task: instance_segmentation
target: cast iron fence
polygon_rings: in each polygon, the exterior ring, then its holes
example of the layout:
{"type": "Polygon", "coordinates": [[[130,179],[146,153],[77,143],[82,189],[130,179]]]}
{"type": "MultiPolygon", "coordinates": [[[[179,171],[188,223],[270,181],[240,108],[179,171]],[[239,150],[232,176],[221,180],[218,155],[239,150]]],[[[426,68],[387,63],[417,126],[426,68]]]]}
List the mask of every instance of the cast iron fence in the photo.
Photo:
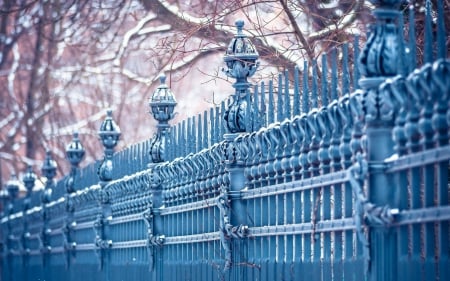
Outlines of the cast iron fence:
{"type": "MultiPolygon", "coordinates": [[[[242,117],[247,132],[226,133],[230,128],[222,117],[231,102],[220,105],[163,131],[165,162],[153,163],[148,155],[157,137],[117,153],[68,176],[54,185],[49,173],[46,190],[30,193],[24,198],[14,199],[14,186],[10,184],[10,200],[6,202],[1,221],[2,247],[2,280],[318,280],[449,280],[449,221],[450,217],[449,188],[450,61],[446,57],[447,50],[442,1],[437,1],[436,33],[432,32],[431,6],[427,0],[424,66],[418,67],[415,61],[416,40],[412,31],[407,42],[403,42],[401,14],[395,10],[395,4],[377,1],[380,6],[374,12],[377,22],[364,49],[359,51],[358,39],[321,57],[320,65],[316,62],[280,75],[277,80],[254,86],[251,96],[245,96],[242,117]],[[362,75],[348,64],[349,48],[361,61],[362,75]],[[109,159],[111,177],[97,174],[109,159]],[[66,192],[68,186],[73,186],[73,192],[66,192]]],[[[414,12],[410,9],[410,31],[414,29],[414,12]]]]}

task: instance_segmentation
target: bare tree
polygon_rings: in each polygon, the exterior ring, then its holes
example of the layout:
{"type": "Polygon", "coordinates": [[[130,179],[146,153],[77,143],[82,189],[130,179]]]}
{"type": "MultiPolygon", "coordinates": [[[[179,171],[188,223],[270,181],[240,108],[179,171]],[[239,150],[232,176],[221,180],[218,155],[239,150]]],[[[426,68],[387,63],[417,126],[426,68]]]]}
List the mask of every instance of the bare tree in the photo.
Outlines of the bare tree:
{"type": "Polygon", "coordinates": [[[107,108],[112,108],[116,119],[123,131],[122,147],[151,136],[154,127],[144,102],[158,83],[156,79],[161,72],[168,72],[172,87],[179,101],[178,118],[197,112],[211,102],[213,92],[217,101],[225,98],[232,90],[226,78],[219,73],[223,53],[235,32],[234,22],[242,17],[246,22],[246,31],[256,46],[263,62],[259,77],[270,76],[281,69],[290,68],[304,60],[313,61],[322,53],[347,40],[354,32],[363,30],[369,4],[363,1],[262,0],[258,1],[158,0],[124,1],[101,0],[65,1],[60,0],[46,1],[5,1],[0,10],[0,90],[2,94],[0,109],[0,152],[1,170],[4,177],[7,171],[22,172],[25,163],[39,166],[46,148],[52,149],[60,167],[60,175],[68,170],[67,163],[63,160],[65,146],[71,139],[72,131],[78,131],[87,151],[87,162],[100,157],[101,151],[97,136],[97,130],[107,108]]]}

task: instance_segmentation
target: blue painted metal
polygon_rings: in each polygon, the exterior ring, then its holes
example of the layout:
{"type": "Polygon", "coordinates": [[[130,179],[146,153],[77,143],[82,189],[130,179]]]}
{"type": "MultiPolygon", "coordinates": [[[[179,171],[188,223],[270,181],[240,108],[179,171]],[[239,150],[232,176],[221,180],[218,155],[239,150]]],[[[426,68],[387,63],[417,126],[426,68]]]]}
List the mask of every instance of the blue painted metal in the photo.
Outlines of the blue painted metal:
{"type": "Polygon", "coordinates": [[[245,122],[257,113],[252,112],[251,106],[248,102],[250,99],[248,93],[250,85],[247,81],[247,78],[253,76],[259,64],[258,59],[259,55],[254,45],[243,32],[244,21],[236,21],[237,33],[229,45],[224,58],[227,68],[223,70],[227,76],[236,79],[236,82],[232,85],[235,89],[235,93],[233,97],[233,101],[225,113],[224,117],[226,121],[227,128],[231,133],[242,132],[249,132],[253,130],[245,122]]]}
{"type": "MultiPolygon", "coordinates": [[[[287,71],[278,77],[279,89],[274,89],[273,81],[254,86],[252,95],[247,84],[240,101],[247,105],[241,109],[245,131],[230,133],[230,120],[222,120],[227,108],[229,115],[236,103],[234,99],[170,128],[165,124],[164,161],[158,162],[149,157],[154,138],[112,154],[121,133],[109,113],[99,132],[105,147],[105,160],[87,166],[54,184],[56,164],[48,153],[42,171],[47,178],[45,190],[31,192],[35,178],[30,170],[22,177],[28,192],[24,198],[15,198],[17,182],[0,191],[2,207],[0,230],[2,280],[168,280],[449,280],[450,209],[449,192],[450,60],[443,57],[442,39],[436,35],[436,59],[417,69],[414,61],[406,67],[397,61],[402,57],[401,22],[397,1],[374,1],[376,22],[363,51],[359,52],[355,38],[353,54],[361,54],[361,89],[354,85],[358,75],[355,66],[347,65],[348,45],[322,56],[320,76],[316,63],[304,65],[301,84],[298,68],[294,69],[292,84],[287,71]],[[339,65],[336,53],[342,54],[339,65]],[[96,174],[98,166],[100,181],[96,174]]],[[[67,150],[74,169],[84,153],[75,137],[67,150]]],[[[437,25],[442,32],[443,3],[438,2],[437,25]]],[[[407,42],[409,56],[413,55],[414,42],[407,42]]],[[[234,39],[245,38],[241,29],[234,39]]],[[[234,63],[232,54],[225,62],[234,63]]]]}
{"type": "Polygon", "coordinates": [[[67,146],[66,151],[66,155],[71,165],[71,171],[69,176],[66,181],[66,192],[71,193],[75,191],[75,185],[74,187],[75,181],[74,183],[79,163],[82,161],[85,155],[85,151],[78,137],[78,133],[74,133],[72,142],[67,146]]]}
{"type": "Polygon", "coordinates": [[[151,161],[153,163],[163,162],[168,160],[170,155],[169,146],[169,134],[170,134],[168,122],[175,116],[174,109],[177,103],[173,94],[165,82],[166,78],[166,75],[160,75],[160,84],[152,95],[149,102],[150,112],[154,119],[158,121],[157,131],[153,138],[152,138],[150,151],[151,161]]]}

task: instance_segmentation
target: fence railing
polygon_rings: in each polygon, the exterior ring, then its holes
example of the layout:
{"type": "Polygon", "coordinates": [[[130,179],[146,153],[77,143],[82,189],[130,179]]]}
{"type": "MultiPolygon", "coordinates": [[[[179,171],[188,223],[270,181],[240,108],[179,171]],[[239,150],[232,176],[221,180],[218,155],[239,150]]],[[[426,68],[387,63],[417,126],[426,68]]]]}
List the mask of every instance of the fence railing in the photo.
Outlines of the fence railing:
{"type": "Polygon", "coordinates": [[[248,106],[242,106],[246,132],[227,133],[227,124],[222,117],[230,106],[227,102],[161,132],[164,136],[164,162],[150,163],[148,152],[154,145],[154,139],[138,144],[77,172],[73,179],[75,192],[65,192],[69,176],[52,186],[51,175],[46,190],[33,193],[22,199],[9,199],[1,217],[2,256],[2,280],[191,280],[445,280],[449,279],[450,219],[449,185],[450,61],[447,57],[443,1],[436,1],[436,21],[431,20],[431,1],[426,1],[424,65],[418,68],[415,61],[414,10],[409,11],[409,35],[407,43],[402,40],[402,14],[396,11],[394,1],[379,1],[375,14],[377,23],[364,49],[359,51],[357,38],[351,48],[355,58],[361,54],[361,70],[348,64],[349,45],[345,44],[312,65],[281,74],[276,80],[254,86],[251,96],[244,97],[248,106]],[[112,178],[96,176],[97,171],[109,160],[112,178]],[[431,32],[434,21],[437,32],[431,32]]]}

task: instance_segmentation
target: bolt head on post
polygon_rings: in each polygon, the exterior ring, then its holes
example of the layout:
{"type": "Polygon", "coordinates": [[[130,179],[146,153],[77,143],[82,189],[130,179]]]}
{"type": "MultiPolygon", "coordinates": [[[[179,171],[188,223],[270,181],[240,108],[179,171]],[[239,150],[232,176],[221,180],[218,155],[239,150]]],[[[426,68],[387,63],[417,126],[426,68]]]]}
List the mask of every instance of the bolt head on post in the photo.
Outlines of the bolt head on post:
{"type": "Polygon", "coordinates": [[[73,135],[73,140],[67,145],[66,150],[66,157],[73,167],[78,167],[79,164],[83,159],[85,155],[85,151],[78,137],[78,133],[76,131],[73,135]]]}
{"type": "Polygon", "coordinates": [[[106,119],[102,122],[98,133],[103,145],[106,150],[110,150],[112,151],[117,144],[119,139],[121,135],[120,128],[112,118],[112,111],[108,109],[106,119]]]}

